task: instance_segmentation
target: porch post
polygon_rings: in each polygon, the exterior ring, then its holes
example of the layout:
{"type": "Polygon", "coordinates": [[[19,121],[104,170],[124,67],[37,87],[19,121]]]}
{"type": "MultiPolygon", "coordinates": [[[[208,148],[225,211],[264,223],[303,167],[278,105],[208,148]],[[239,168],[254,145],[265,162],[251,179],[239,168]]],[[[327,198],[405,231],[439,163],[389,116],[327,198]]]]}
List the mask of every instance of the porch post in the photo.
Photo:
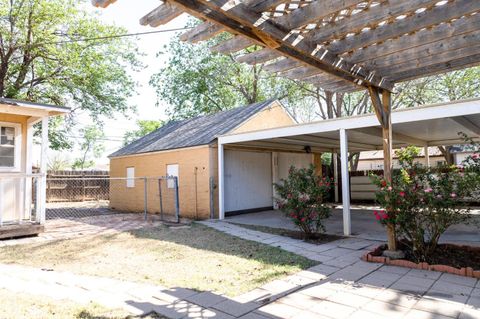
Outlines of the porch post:
{"type": "Polygon", "coordinates": [[[49,119],[48,115],[43,117],[42,116],[41,127],[41,147],[40,170],[40,174],[42,175],[39,182],[39,189],[37,189],[38,207],[38,212],[37,221],[44,225],[45,220],[46,204],[46,191],[47,183],[46,185],[47,163],[48,160],[47,155],[47,151],[49,146],[48,135],[48,124],[49,119]]]}
{"type": "Polygon", "coordinates": [[[273,199],[272,197],[273,204],[272,202],[273,209],[278,209],[278,205],[275,199],[277,194],[276,195],[276,190],[274,184],[278,183],[279,182],[279,178],[278,159],[278,152],[272,152],[272,185],[273,191],[272,189],[273,199]]]}
{"type": "MultiPolygon", "coordinates": [[[[382,127],[383,150],[384,160],[384,178],[386,182],[391,184],[392,180],[392,171],[393,167],[392,160],[392,151],[393,153],[392,139],[391,104],[391,92],[384,90],[382,91],[377,88],[369,87],[369,92],[376,115],[382,127]]],[[[393,251],[397,251],[395,228],[393,224],[388,224],[387,227],[388,250],[393,251]]]]}
{"type": "Polygon", "coordinates": [[[346,130],[342,128],[340,131],[341,170],[342,174],[342,194],[343,216],[343,223],[344,235],[348,236],[351,235],[351,226],[350,203],[350,193],[349,180],[348,157],[348,138],[346,130]]]}
{"type": "Polygon", "coordinates": [[[427,144],[425,147],[424,145],[425,161],[425,167],[429,168],[431,164],[430,163],[429,148],[427,144]]]}
{"type": "Polygon", "coordinates": [[[338,180],[338,156],[336,152],[334,153],[333,154],[333,161],[334,179],[334,197],[335,203],[338,203],[339,201],[339,196],[338,189],[339,191],[338,180]]]}
{"type": "Polygon", "coordinates": [[[27,120],[26,135],[26,151],[25,165],[24,169],[26,174],[24,186],[25,186],[24,193],[24,200],[23,204],[26,206],[23,209],[24,214],[23,218],[31,220],[32,216],[32,189],[33,177],[29,177],[32,173],[32,162],[33,164],[32,155],[33,142],[34,130],[34,125],[38,119],[36,118],[30,118],[27,120]]]}
{"type": "Polygon", "coordinates": [[[219,191],[218,189],[219,203],[219,219],[221,220],[225,218],[224,203],[224,147],[219,140],[218,145],[218,183],[219,191]]]}

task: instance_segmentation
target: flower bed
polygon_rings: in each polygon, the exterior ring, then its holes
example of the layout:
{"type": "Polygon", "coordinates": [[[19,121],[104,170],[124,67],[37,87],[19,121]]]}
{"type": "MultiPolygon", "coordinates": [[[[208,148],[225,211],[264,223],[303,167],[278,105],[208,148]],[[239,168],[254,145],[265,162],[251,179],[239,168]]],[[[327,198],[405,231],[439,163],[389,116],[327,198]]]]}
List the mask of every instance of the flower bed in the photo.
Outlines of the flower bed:
{"type": "Polygon", "coordinates": [[[369,262],[383,263],[388,265],[404,267],[416,269],[436,271],[480,279],[480,247],[474,247],[462,245],[446,244],[442,244],[438,245],[438,260],[433,261],[433,263],[421,262],[418,263],[413,260],[413,254],[406,252],[406,259],[392,259],[382,256],[383,251],[387,249],[387,245],[384,244],[369,252],[362,256],[362,260],[369,262]]]}

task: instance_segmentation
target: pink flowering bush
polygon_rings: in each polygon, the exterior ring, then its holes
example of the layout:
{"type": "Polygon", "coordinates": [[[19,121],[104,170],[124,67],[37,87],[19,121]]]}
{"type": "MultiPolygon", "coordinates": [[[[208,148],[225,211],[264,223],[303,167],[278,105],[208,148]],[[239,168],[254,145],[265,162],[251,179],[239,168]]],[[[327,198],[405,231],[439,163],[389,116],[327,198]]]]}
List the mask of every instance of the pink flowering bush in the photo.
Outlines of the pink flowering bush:
{"type": "Polygon", "coordinates": [[[274,185],[278,198],[276,199],[279,209],[286,213],[289,218],[302,230],[307,238],[311,238],[320,232],[324,232],[323,220],[329,217],[331,213],[331,208],[326,205],[329,196],[329,192],[334,183],[328,178],[321,178],[315,174],[315,168],[312,164],[309,168],[302,168],[298,169],[292,166],[286,179],[282,179],[281,182],[274,185]]]}
{"type": "Polygon", "coordinates": [[[441,235],[451,226],[469,221],[469,211],[461,200],[471,196],[478,188],[478,184],[471,181],[479,174],[467,173],[464,169],[453,166],[437,169],[424,167],[419,164],[414,163],[413,159],[416,153],[414,148],[410,147],[397,152],[401,166],[401,170],[393,175],[391,186],[382,177],[372,176],[373,181],[379,189],[376,193],[376,200],[384,209],[374,213],[376,220],[385,225],[394,225],[398,238],[408,245],[415,258],[419,261],[428,261],[435,252],[441,235]]]}

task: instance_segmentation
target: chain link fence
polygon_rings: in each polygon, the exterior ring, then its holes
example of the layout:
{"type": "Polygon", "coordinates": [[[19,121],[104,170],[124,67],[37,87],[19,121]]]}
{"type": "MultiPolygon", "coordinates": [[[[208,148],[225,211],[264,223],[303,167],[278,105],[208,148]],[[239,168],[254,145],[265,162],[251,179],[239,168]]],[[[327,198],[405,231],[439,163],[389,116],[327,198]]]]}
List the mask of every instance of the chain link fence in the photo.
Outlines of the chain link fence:
{"type": "Polygon", "coordinates": [[[61,177],[48,177],[46,183],[46,219],[67,218],[76,218],[124,213],[143,213],[146,219],[148,214],[157,214],[161,220],[179,222],[180,216],[178,189],[178,178],[173,176],[149,177],[123,178],[101,177],[82,177],[65,175],[61,177]]]}

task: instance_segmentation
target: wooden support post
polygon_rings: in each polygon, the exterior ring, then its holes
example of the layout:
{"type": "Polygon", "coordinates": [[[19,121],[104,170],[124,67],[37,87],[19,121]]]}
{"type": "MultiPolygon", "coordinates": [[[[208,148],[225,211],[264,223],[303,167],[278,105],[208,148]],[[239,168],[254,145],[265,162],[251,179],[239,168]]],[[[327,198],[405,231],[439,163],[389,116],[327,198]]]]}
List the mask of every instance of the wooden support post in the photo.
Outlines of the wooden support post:
{"type": "Polygon", "coordinates": [[[342,185],[342,194],[343,216],[343,228],[345,236],[351,236],[351,224],[350,201],[350,193],[348,159],[348,135],[346,130],[342,128],[340,131],[340,149],[341,153],[340,155],[341,163],[342,185]]]}
{"type": "Polygon", "coordinates": [[[429,168],[431,165],[430,163],[429,148],[427,144],[426,146],[424,146],[425,165],[425,167],[429,168]]]}
{"type": "Polygon", "coordinates": [[[313,156],[313,163],[315,167],[315,174],[321,178],[323,177],[322,162],[322,154],[320,153],[315,153],[313,156]]]}
{"type": "MultiPolygon", "coordinates": [[[[384,178],[387,183],[392,184],[392,168],[393,170],[392,155],[393,150],[392,143],[392,134],[391,111],[391,92],[383,90],[380,98],[380,90],[377,88],[369,87],[369,91],[373,106],[378,119],[382,127],[383,152],[384,158],[384,178]]],[[[388,248],[391,252],[397,250],[395,229],[394,225],[389,224],[387,227],[387,232],[388,248]]]]}

